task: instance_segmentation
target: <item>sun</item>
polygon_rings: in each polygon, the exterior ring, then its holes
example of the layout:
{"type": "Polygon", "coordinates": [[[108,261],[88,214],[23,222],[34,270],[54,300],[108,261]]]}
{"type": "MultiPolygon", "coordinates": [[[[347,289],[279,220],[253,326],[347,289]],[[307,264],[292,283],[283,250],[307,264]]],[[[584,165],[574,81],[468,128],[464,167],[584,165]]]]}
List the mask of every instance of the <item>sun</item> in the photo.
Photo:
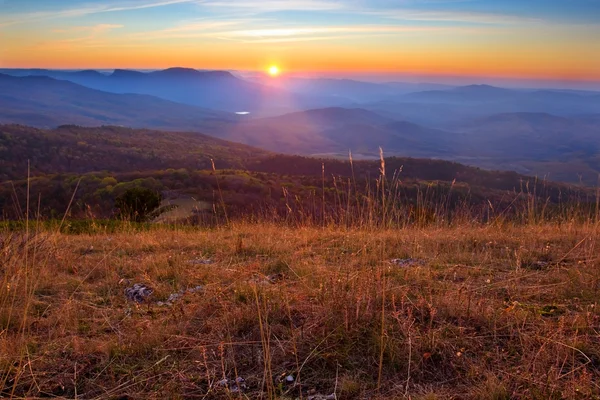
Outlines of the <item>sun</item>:
{"type": "Polygon", "coordinates": [[[280,69],[277,65],[273,65],[268,68],[268,72],[270,76],[275,77],[279,75],[280,73],[280,69]]]}

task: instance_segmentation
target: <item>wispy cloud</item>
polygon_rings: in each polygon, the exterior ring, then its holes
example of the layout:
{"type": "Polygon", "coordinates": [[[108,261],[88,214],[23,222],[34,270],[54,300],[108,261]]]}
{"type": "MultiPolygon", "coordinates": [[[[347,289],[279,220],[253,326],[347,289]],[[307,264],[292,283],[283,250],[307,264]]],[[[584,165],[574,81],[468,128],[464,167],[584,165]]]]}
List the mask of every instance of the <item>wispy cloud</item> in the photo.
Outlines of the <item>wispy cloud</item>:
{"type": "Polygon", "coordinates": [[[458,11],[436,11],[412,9],[394,9],[383,11],[365,11],[370,15],[390,19],[412,21],[446,22],[467,23],[491,25],[508,25],[526,23],[540,22],[540,19],[531,18],[514,15],[476,12],[458,11]]]}
{"type": "Polygon", "coordinates": [[[64,18],[81,17],[86,15],[143,9],[160,7],[177,4],[186,3],[197,3],[199,0],[162,0],[160,1],[151,1],[131,3],[127,3],[124,5],[107,4],[101,5],[85,5],[75,8],[70,8],[51,11],[43,11],[15,14],[7,14],[4,18],[0,17],[0,27],[4,27],[17,24],[44,20],[64,18]]]}
{"type": "Polygon", "coordinates": [[[214,37],[225,29],[230,29],[242,26],[250,26],[258,22],[263,22],[266,20],[254,19],[234,19],[230,20],[199,20],[186,23],[169,28],[151,31],[136,32],[128,35],[123,39],[137,41],[151,41],[159,39],[167,40],[170,39],[179,39],[209,37],[214,37]]]}
{"type": "Polygon", "coordinates": [[[375,1],[363,2],[323,0],[269,0],[265,1],[247,0],[209,0],[198,3],[205,7],[220,8],[227,8],[242,11],[253,10],[256,14],[279,11],[329,11],[392,19],[416,21],[451,22],[481,24],[513,24],[533,22],[538,22],[538,19],[509,14],[468,11],[456,11],[444,10],[444,4],[453,3],[465,3],[465,0],[429,0],[385,2],[387,6],[383,6],[375,1]],[[431,5],[439,4],[438,10],[431,9],[431,5]],[[424,4],[430,7],[424,8],[424,4]]]}
{"type": "Polygon", "coordinates": [[[123,28],[123,25],[111,24],[98,24],[91,26],[77,26],[61,29],[55,29],[51,31],[59,36],[57,39],[53,39],[43,40],[35,45],[34,48],[51,48],[56,50],[72,48],[75,44],[79,48],[99,47],[108,44],[105,34],[113,30],[123,28]]]}
{"type": "Polygon", "coordinates": [[[221,32],[218,34],[219,38],[224,38],[232,40],[238,40],[248,43],[269,43],[290,42],[335,40],[342,39],[363,39],[367,37],[388,36],[392,36],[415,33],[436,32],[452,32],[473,33],[480,30],[458,27],[420,26],[376,25],[353,25],[348,26],[319,26],[276,29],[262,29],[221,32]]]}
{"type": "Polygon", "coordinates": [[[63,29],[53,29],[52,32],[57,33],[67,33],[88,32],[94,34],[99,34],[115,29],[123,28],[125,25],[111,24],[100,24],[92,26],[76,26],[63,29]]]}
{"type": "Polygon", "coordinates": [[[238,21],[223,21],[219,23],[207,23],[191,24],[175,28],[150,32],[139,33],[128,36],[127,40],[135,40],[146,41],[160,39],[190,39],[194,38],[215,39],[248,43],[270,43],[335,40],[343,38],[351,38],[371,36],[383,36],[419,32],[454,31],[468,31],[468,28],[450,27],[425,26],[375,25],[312,26],[300,26],[294,25],[286,27],[275,26],[265,27],[263,22],[259,26],[256,20],[240,20],[238,21]],[[244,29],[223,29],[237,26],[244,29]]]}
{"type": "Polygon", "coordinates": [[[221,35],[226,35],[232,37],[261,38],[266,38],[292,36],[303,36],[319,34],[328,34],[351,33],[357,34],[368,33],[392,33],[440,30],[441,28],[434,27],[413,27],[393,26],[371,25],[361,25],[357,26],[318,26],[300,27],[269,29],[256,29],[232,31],[221,33],[221,35]]]}
{"type": "Polygon", "coordinates": [[[346,7],[342,2],[338,1],[310,0],[271,0],[263,1],[249,0],[211,1],[202,1],[203,6],[219,8],[231,8],[253,10],[262,12],[285,11],[292,11],[296,10],[305,11],[318,11],[339,10],[346,7]]]}

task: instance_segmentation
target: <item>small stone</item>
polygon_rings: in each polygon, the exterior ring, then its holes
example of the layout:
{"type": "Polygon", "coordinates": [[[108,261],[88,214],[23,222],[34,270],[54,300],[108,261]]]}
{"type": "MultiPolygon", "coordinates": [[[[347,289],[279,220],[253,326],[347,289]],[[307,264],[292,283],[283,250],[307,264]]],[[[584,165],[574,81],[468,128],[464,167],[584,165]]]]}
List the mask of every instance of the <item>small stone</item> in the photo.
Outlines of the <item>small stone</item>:
{"type": "Polygon", "coordinates": [[[180,293],[172,293],[167,300],[167,302],[171,303],[176,301],[180,299],[183,295],[180,293]]]}
{"type": "Polygon", "coordinates": [[[204,290],[204,287],[200,285],[196,286],[197,287],[187,289],[187,292],[190,293],[195,293],[204,290]]]}
{"type": "Polygon", "coordinates": [[[227,378],[225,378],[217,382],[217,386],[224,387],[228,387],[229,381],[227,378]]]}
{"type": "Polygon", "coordinates": [[[133,301],[137,303],[142,303],[153,293],[153,289],[150,288],[145,285],[138,283],[129,288],[125,288],[125,294],[128,300],[133,301]]]}
{"type": "Polygon", "coordinates": [[[241,377],[238,377],[234,380],[230,380],[225,378],[217,382],[217,386],[228,389],[232,393],[237,393],[245,391],[247,388],[245,381],[245,379],[241,377]]]}
{"type": "Polygon", "coordinates": [[[395,259],[391,259],[389,262],[392,264],[402,267],[408,267],[419,266],[425,264],[425,261],[420,259],[408,258],[397,258],[395,259]]]}

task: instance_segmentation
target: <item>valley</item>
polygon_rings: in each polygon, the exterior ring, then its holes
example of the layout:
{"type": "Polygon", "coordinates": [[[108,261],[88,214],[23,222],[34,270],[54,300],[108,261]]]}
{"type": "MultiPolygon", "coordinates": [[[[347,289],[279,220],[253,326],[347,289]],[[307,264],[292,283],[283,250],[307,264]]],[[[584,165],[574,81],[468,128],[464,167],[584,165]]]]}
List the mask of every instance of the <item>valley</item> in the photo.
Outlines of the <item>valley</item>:
{"type": "Polygon", "coordinates": [[[173,68],[152,73],[118,71],[108,74],[92,71],[70,72],[42,70],[5,70],[0,77],[0,122],[30,125],[41,128],[53,128],[61,125],[98,126],[110,125],[173,131],[196,132],[278,153],[311,156],[323,154],[345,159],[350,151],[364,158],[378,158],[380,146],[390,156],[445,159],[488,169],[507,169],[542,179],[595,185],[600,168],[597,153],[600,143],[600,94],[596,92],[550,90],[512,90],[483,85],[456,87],[428,85],[372,84],[348,80],[289,80],[277,85],[243,80],[228,72],[194,70],[173,68]],[[236,92],[235,100],[217,96],[236,92]],[[266,118],[257,106],[270,109],[266,118]],[[355,97],[364,92],[363,102],[357,102],[355,97]],[[239,110],[250,110],[241,116],[239,110]]]}

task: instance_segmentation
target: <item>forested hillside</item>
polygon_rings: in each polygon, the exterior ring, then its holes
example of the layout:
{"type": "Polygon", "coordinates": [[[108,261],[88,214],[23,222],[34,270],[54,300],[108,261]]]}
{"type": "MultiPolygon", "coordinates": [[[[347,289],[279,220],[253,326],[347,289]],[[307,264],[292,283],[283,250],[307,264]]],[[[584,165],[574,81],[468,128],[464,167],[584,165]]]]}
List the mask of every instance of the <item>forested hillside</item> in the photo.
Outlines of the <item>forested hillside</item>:
{"type": "Polygon", "coordinates": [[[448,210],[468,206],[477,214],[490,207],[500,212],[522,195],[531,196],[542,205],[563,204],[574,201],[593,202],[594,191],[508,172],[494,172],[440,160],[388,157],[382,169],[381,161],[323,159],[276,154],[194,133],[165,132],[114,127],[85,128],[74,126],[63,126],[54,130],[43,130],[16,125],[0,126],[0,207],[5,218],[21,218],[29,187],[29,195],[38,202],[42,216],[56,216],[64,213],[72,195],[75,199],[71,212],[72,216],[114,217],[114,200],[130,188],[142,187],[161,193],[166,198],[191,197],[218,206],[220,214],[240,215],[271,212],[284,215],[290,210],[301,210],[304,216],[323,216],[326,212],[339,219],[344,207],[364,207],[366,203],[376,201],[383,192],[390,203],[403,202],[410,207],[425,204],[433,210],[448,210]]]}

